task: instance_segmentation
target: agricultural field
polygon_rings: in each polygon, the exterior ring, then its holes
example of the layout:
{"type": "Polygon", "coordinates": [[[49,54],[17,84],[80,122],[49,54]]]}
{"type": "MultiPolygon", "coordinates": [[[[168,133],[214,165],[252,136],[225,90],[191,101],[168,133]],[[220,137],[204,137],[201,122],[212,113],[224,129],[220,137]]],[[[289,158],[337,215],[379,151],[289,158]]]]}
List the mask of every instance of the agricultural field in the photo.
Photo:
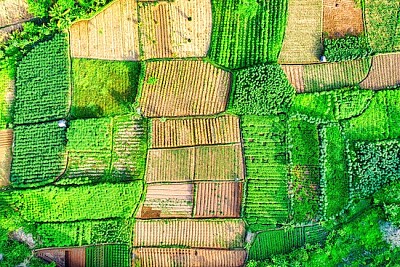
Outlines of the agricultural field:
{"type": "Polygon", "coordinates": [[[400,178],[400,20],[400,0],[161,0],[78,0],[0,0],[0,266],[115,267],[165,266],[244,267],[335,266],[400,266],[400,209],[398,193],[400,178]]]}

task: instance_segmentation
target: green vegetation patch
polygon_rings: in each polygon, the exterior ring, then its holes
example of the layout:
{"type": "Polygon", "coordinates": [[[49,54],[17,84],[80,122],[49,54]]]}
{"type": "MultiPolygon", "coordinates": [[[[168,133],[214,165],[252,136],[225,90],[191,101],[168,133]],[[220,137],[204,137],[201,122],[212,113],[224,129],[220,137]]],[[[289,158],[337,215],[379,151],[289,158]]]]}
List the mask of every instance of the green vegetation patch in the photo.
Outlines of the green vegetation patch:
{"type": "Polygon", "coordinates": [[[242,70],[235,73],[234,89],[234,99],[233,108],[238,114],[245,115],[266,115],[282,113],[287,111],[291,104],[296,90],[290,85],[284,72],[276,63],[272,65],[261,65],[242,70]]]}
{"type": "Polygon", "coordinates": [[[117,218],[126,218],[131,217],[139,202],[143,186],[141,181],[134,181],[136,182],[121,184],[101,184],[89,186],[71,187],[62,187],[50,186],[37,189],[23,190],[16,190],[9,192],[9,196],[7,200],[8,204],[18,211],[23,219],[33,222],[71,222],[79,220],[86,220],[117,218]]]}
{"type": "Polygon", "coordinates": [[[367,38],[364,36],[347,36],[342,38],[332,39],[328,38],[324,39],[324,55],[328,62],[336,62],[348,60],[353,60],[367,57],[372,55],[372,50],[369,45],[367,38]]]}
{"type": "Polygon", "coordinates": [[[121,62],[101,60],[85,59],[76,59],[72,60],[73,80],[72,102],[71,113],[72,118],[88,118],[113,116],[128,113],[132,111],[132,107],[137,91],[140,72],[140,63],[136,62],[121,62]]]}
{"type": "Polygon", "coordinates": [[[289,145],[291,169],[291,180],[289,183],[289,194],[291,195],[292,201],[293,220],[296,222],[300,222],[309,221],[315,219],[318,213],[319,208],[320,186],[320,176],[319,159],[320,155],[318,125],[299,119],[289,119],[289,145]]]}
{"type": "Polygon", "coordinates": [[[370,68],[371,62],[371,58],[365,58],[365,59],[346,61],[335,63],[305,65],[303,74],[304,82],[305,92],[315,92],[347,87],[357,85],[367,76],[370,68]]]}
{"type": "Polygon", "coordinates": [[[14,88],[12,79],[10,78],[10,74],[8,70],[7,69],[3,69],[1,70],[0,71],[0,130],[2,129],[6,129],[11,122],[11,118],[10,109],[11,104],[10,101],[6,101],[14,94],[13,90],[14,88]]]}
{"type": "Polygon", "coordinates": [[[399,18],[399,14],[400,10],[398,1],[386,0],[365,0],[365,22],[369,41],[373,50],[376,52],[388,52],[400,49],[399,26],[400,23],[399,18]]]}
{"type": "Polygon", "coordinates": [[[399,138],[400,136],[400,88],[395,89],[397,90],[386,90],[385,92],[387,108],[388,117],[389,137],[390,139],[399,138]]]}
{"type": "Polygon", "coordinates": [[[68,100],[70,85],[68,47],[68,43],[65,35],[58,34],[53,39],[39,44],[19,62],[16,77],[14,111],[14,124],[22,124],[43,122],[60,119],[66,117],[68,109],[68,100]]]}
{"type": "Polygon", "coordinates": [[[277,117],[244,116],[241,123],[244,145],[244,154],[246,166],[246,195],[244,203],[244,216],[253,231],[258,229],[261,225],[270,224],[283,223],[287,221],[289,207],[287,189],[288,176],[287,167],[287,149],[286,138],[287,126],[285,121],[286,117],[277,117]]]}
{"type": "Polygon", "coordinates": [[[37,186],[49,183],[53,181],[62,174],[66,166],[66,156],[65,151],[66,136],[65,129],[58,126],[57,122],[21,126],[14,127],[14,146],[13,159],[11,169],[11,182],[14,187],[28,187],[37,186]]]}
{"type": "Polygon", "coordinates": [[[112,267],[130,267],[131,265],[132,254],[130,249],[127,245],[117,244],[109,244],[105,245],[91,246],[86,248],[86,265],[84,266],[91,267],[105,266],[112,267]]]}
{"type": "Polygon", "coordinates": [[[284,33],[287,21],[288,0],[212,0],[212,8],[213,22],[211,43],[209,53],[209,57],[218,64],[228,68],[236,69],[239,68],[267,62],[276,62],[282,45],[284,33]]]}
{"type": "Polygon", "coordinates": [[[41,247],[60,247],[79,246],[106,243],[129,243],[131,239],[132,224],[131,220],[111,219],[113,220],[90,220],[71,222],[41,223],[37,225],[36,233],[41,247]]]}

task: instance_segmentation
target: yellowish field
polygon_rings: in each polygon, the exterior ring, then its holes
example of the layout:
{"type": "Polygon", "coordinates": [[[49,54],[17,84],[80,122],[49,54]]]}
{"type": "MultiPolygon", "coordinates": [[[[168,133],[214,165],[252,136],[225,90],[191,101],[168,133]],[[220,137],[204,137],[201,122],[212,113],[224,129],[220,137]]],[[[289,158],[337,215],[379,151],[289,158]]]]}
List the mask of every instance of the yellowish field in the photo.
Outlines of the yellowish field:
{"type": "Polygon", "coordinates": [[[224,220],[220,219],[210,220],[186,219],[161,219],[157,220],[137,220],[134,229],[133,238],[134,236],[133,245],[135,247],[150,246],[154,247],[161,246],[187,246],[193,248],[236,248],[243,247],[245,231],[245,225],[243,221],[238,219],[224,220]]]}
{"type": "Polygon", "coordinates": [[[288,21],[282,48],[278,61],[281,64],[295,64],[319,62],[319,57],[321,53],[322,46],[321,42],[322,34],[322,24],[323,4],[323,0],[289,0],[288,13],[288,21]]]}
{"type": "Polygon", "coordinates": [[[201,60],[176,60],[172,61],[166,61],[148,62],[146,65],[146,72],[141,94],[140,99],[140,107],[145,117],[172,117],[202,115],[211,115],[223,112],[225,109],[230,87],[230,73],[217,68],[212,65],[201,60]]]}
{"type": "Polygon", "coordinates": [[[161,1],[156,3],[139,3],[140,37],[144,59],[154,58],[199,57],[205,57],[207,53],[211,37],[212,16],[211,13],[211,1],[207,0],[176,0],[165,2],[161,1]]]}
{"type": "Polygon", "coordinates": [[[32,16],[28,11],[28,5],[26,1],[27,0],[3,0],[1,1],[0,2],[0,27],[8,26],[9,25],[19,23],[28,20],[32,18],[32,16]]]}
{"type": "Polygon", "coordinates": [[[70,38],[71,56],[79,58],[91,58],[115,60],[139,60],[139,40],[138,29],[137,6],[136,0],[117,0],[110,5],[90,20],[85,20],[79,21],[73,24],[70,29],[70,38]]]}
{"type": "Polygon", "coordinates": [[[206,146],[190,147],[170,149],[150,149],[148,152],[146,173],[145,178],[147,183],[166,182],[201,181],[239,181],[244,179],[242,148],[240,144],[234,144],[232,145],[222,145],[206,146]]]}
{"type": "Polygon", "coordinates": [[[5,130],[1,130],[0,133],[0,187],[6,186],[10,184],[10,173],[12,157],[12,152],[13,134],[13,130],[9,129],[5,130]]]}
{"type": "Polygon", "coordinates": [[[176,119],[168,119],[164,120],[156,119],[152,120],[151,148],[166,148],[186,146],[219,144],[234,143],[239,143],[241,140],[240,135],[239,118],[235,116],[226,115],[213,118],[176,119]]]}
{"type": "Polygon", "coordinates": [[[140,266],[145,267],[169,267],[173,266],[190,267],[202,266],[213,267],[237,267],[244,266],[246,258],[246,251],[242,249],[236,250],[205,249],[189,249],[167,248],[139,248],[134,251],[135,257],[140,262],[140,266]]]}
{"type": "Polygon", "coordinates": [[[369,73],[367,77],[361,84],[362,88],[378,90],[378,89],[382,89],[393,86],[400,85],[400,53],[394,53],[392,54],[385,54],[374,56],[372,59],[372,65],[369,73]]]}

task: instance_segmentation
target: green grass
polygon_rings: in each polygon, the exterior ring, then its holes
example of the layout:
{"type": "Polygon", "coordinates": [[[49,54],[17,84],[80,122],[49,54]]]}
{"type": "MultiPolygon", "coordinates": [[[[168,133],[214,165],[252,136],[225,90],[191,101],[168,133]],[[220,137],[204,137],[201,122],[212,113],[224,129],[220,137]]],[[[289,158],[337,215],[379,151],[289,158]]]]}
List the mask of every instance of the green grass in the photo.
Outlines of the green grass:
{"type": "Polygon", "coordinates": [[[334,100],[335,94],[333,90],[328,92],[312,93],[296,94],[291,107],[290,110],[291,113],[294,114],[298,113],[306,115],[310,117],[317,118],[330,121],[335,119],[334,112],[334,100]]]}
{"type": "Polygon", "coordinates": [[[288,218],[288,205],[287,182],[288,177],[287,168],[287,160],[286,127],[285,117],[277,117],[244,116],[241,123],[244,145],[244,154],[246,166],[246,184],[247,192],[244,204],[244,216],[253,231],[266,224],[273,224],[286,222],[288,218]]]}
{"type": "Polygon", "coordinates": [[[365,59],[334,63],[318,64],[306,65],[304,68],[304,82],[305,92],[312,92],[323,91],[358,85],[368,74],[371,63],[370,57],[365,59]]]}
{"type": "Polygon", "coordinates": [[[131,263],[132,255],[129,246],[125,245],[117,244],[109,244],[105,245],[91,246],[86,248],[86,265],[84,266],[91,267],[105,266],[110,267],[130,267],[131,263]]]}
{"type": "Polygon", "coordinates": [[[319,188],[320,179],[319,158],[320,154],[319,145],[319,139],[317,125],[298,119],[291,119],[289,122],[289,145],[291,168],[291,180],[289,186],[289,194],[292,195],[292,204],[293,220],[296,222],[300,222],[309,221],[316,218],[319,207],[319,196],[320,192],[319,188]]]}
{"type": "Polygon", "coordinates": [[[135,209],[139,203],[142,191],[142,181],[134,181],[136,182],[121,184],[101,184],[89,186],[71,187],[61,187],[49,186],[37,189],[21,190],[17,190],[11,191],[7,201],[10,206],[17,210],[22,218],[28,221],[35,222],[71,222],[81,220],[88,220],[118,218],[127,218],[132,216],[135,209]]]}
{"type": "Polygon", "coordinates": [[[395,90],[388,90],[384,93],[386,93],[386,98],[388,117],[389,137],[390,139],[399,138],[400,136],[400,89],[398,88],[395,90]]]}
{"type": "Polygon", "coordinates": [[[119,115],[129,113],[132,109],[132,105],[135,99],[137,92],[141,67],[139,62],[122,62],[101,60],[85,59],[74,59],[72,62],[73,78],[73,85],[71,115],[74,118],[84,118],[105,117],[119,115]]]}
{"type": "Polygon", "coordinates": [[[228,68],[235,69],[267,62],[276,62],[282,43],[287,20],[287,0],[217,0],[212,0],[212,7],[213,23],[211,43],[208,56],[218,64],[228,68]]]}
{"type": "Polygon", "coordinates": [[[7,69],[4,69],[0,70],[0,130],[2,129],[6,129],[9,123],[11,123],[10,105],[6,100],[7,95],[11,93],[12,85],[12,80],[10,77],[9,71],[7,69]]]}
{"type": "Polygon", "coordinates": [[[324,170],[326,203],[326,218],[338,214],[347,204],[349,200],[349,178],[347,173],[345,151],[345,145],[341,130],[339,125],[336,124],[330,127],[325,127],[325,146],[322,146],[323,153],[325,157],[323,165],[324,170]]]}

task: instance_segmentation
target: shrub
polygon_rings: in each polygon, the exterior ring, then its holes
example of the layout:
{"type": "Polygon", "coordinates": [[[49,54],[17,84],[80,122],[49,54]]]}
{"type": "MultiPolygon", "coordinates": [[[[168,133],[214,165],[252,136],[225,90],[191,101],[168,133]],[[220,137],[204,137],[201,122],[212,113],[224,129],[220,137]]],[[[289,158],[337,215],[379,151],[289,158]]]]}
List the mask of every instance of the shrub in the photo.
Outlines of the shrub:
{"type": "Polygon", "coordinates": [[[349,60],[353,60],[367,57],[372,54],[372,50],[369,45],[367,38],[363,36],[347,36],[343,38],[333,39],[328,38],[324,39],[324,55],[329,62],[335,62],[349,60]]]}

